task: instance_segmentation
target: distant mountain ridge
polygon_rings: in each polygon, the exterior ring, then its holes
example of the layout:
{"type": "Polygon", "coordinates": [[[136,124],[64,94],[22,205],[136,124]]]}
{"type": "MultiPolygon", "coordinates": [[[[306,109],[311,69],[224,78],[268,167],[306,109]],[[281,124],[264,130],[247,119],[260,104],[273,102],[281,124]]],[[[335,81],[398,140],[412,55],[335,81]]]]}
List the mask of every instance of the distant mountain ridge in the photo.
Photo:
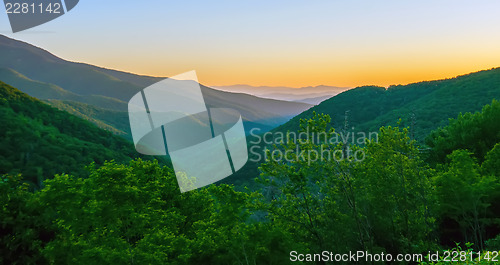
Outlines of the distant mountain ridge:
{"type": "Polygon", "coordinates": [[[295,100],[293,101],[300,102],[315,105],[317,105],[326,100],[332,97],[333,96],[322,96],[310,98],[306,98],[298,100],[295,100]]]}
{"type": "MultiPolygon", "coordinates": [[[[99,67],[86,64],[66,61],[42,49],[29,44],[0,35],[0,79],[35,97],[46,100],[57,100],[78,102],[91,105],[98,108],[121,112],[126,112],[129,99],[144,88],[165,78],[157,77],[142,76],[99,67]]],[[[245,94],[224,92],[201,85],[201,89],[208,107],[227,107],[236,109],[241,113],[247,130],[256,127],[267,130],[283,123],[312,106],[311,104],[265,99],[245,94]]],[[[80,113],[91,117],[87,120],[96,120],[91,113],[80,113]]],[[[110,124],[109,119],[103,122],[110,124]]],[[[62,107],[61,103],[56,105],[62,107]]]]}
{"type": "Polygon", "coordinates": [[[285,87],[260,86],[240,85],[233,85],[229,86],[214,86],[214,88],[224,91],[239,93],[244,93],[260,97],[281,100],[301,102],[305,102],[316,105],[326,99],[334,96],[351,88],[345,87],[326,86],[324,85],[303,87],[299,88],[285,87]]]}

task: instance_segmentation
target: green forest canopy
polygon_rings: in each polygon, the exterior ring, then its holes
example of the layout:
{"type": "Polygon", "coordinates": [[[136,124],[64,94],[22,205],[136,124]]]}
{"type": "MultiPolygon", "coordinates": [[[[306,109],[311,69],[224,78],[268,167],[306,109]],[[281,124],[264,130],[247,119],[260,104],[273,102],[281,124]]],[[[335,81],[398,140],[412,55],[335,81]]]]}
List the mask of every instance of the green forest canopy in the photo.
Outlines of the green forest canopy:
{"type": "MultiPolygon", "coordinates": [[[[454,246],[455,242],[472,242],[475,250],[499,250],[499,189],[500,142],[488,141],[479,144],[480,149],[468,146],[448,145],[440,152],[441,144],[430,147],[438,154],[446,154],[446,160],[438,163],[427,163],[416,142],[410,138],[408,130],[395,127],[381,127],[378,141],[372,141],[361,147],[352,147],[364,151],[367,158],[361,162],[325,161],[311,163],[307,160],[285,161],[268,161],[260,166],[260,192],[237,192],[229,185],[215,185],[180,195],[173,171],[153,161],[133,160],[127,164],[108,162],[101,165],[91,164],[82,177],[63,174],[45,181],[42,190],[30,192],[20,177],[14,174],[3,175],[0,182],[1,210],[0,247],[2,263],[13,264],[277,264],[289,264],[289,251],[295,250],[301,253],[317,253],[327,249],[339,253],[351,250],[364,250],[374,253],[420,253],[454,246]]],[[[433,134],[438,144],[443,136],[452,139],[469,139],[469,135],[495,135],[496,126],[482,126],[484,120],[500,120],[500,103],[494,101],[480,113],[462,115],[448,126],[433,134]],[[476,126],[474,130],[456,124],[476,126]]],[[[304,125],[314,123],[316,132],[327,131],[332,118],[327,115],[315,114],[312,118],[301,120],[304,125]]],[[[299,149],[316,150],[329,143],[298,142],[299,149]]],[[[293,149],[297,146],[276,146],[281,150],[293,149]]],[[[12,99],[23,97],[11,91],[12,99]]],[[[341,146],[326,146],[335,150],[341,146]]]]}
{"type": "Polygon", "coordinates": [[[26,180],[38,185],[45,179],[60,173],[70,173],[76,176],[86,176],[84,166],[94,162],[101,165],[107,160],[114,160],[118,162],[125,162],[138,156],[132,144],[124,139],[101,129],[90,123],[67,113],[56,109],[36,99],[31,97],[4,83],[0,82],[0,123],[3,127],[0,131],[0,174],[9,174],[14,175],[20,172],[26,180]]]}

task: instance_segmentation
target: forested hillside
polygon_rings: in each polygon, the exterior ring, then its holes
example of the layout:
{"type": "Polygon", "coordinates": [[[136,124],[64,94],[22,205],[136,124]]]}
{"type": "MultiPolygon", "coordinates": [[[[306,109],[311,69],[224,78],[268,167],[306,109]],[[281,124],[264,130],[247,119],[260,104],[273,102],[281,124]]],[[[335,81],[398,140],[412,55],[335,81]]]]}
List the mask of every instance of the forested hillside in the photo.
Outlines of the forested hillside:
{"type": "MultiPolygon", "coordinates": [[[[172,170],[153,161],[134,160],[127,164],[112,162],[101,165],[91,164],[84,176],[60,175],[45,181],[42,189],[31,193],[18,175],[7,174],[0,178],[0,264],[249,264],[289,264],[300,253],[347,253],[354,250],[375,254],[382,253],[395,259],[397,254],[421,254],[424,258],[428,253],[446,249],[463,250],[468,259],[474,250],[483,252],[480,263],[474,255],[477,264],[495,264],[496,257],[485,256],[486,251],[498,251],[500,244],[500,191],[500,146],[497,123],[489,124],[500,119],[500,102],[494,101],[479,113],[461,115],[448,126],[440,129],[431,135],[431,152],[447,156],[443,162],[429,164],[416,141],[411,139],[407,128],[380,127],[378,140],[372,140],[361,146],[351,145],[352,150],[364,153],[363,159],[358,160],[352,153],[342,160],[319,158],[320,150],[345,150],[344,145],[309,140],[278,145],[272,150],[291,151],[291,156],[298,159],[265,161],[261,166],[257,192],[236,192],[232,186],[216,185],[181,194],[172,170]],[[471,139],[479,135],[495,137],[469,145],[458,144],[456,139],[471,139]],[[313,154],[301,158],[293,151],[297,148],[313,154]]],[[[330,116],[315,113],[311,119],[301,121],[301,131],[308,134],[321,133],[332,134],[330,116]]],[[[38,102],[4,85],[4,94],[13,102],[38,102]]],[[[325,264],[315,256],[308,256],[313,264],[325,264]]],[[[39,105],[37,110],[43,112],[48,106],[39,105]]],[[[416,264],[402,261],[397,264],[416,264]]],[[[454,264],[472,264],[458,261],[454,264]]],[[[14,103],[12,109],[20,108],[14,103]]]]}
{"type": "MultiPolygon", "coordinates": [[[[267,186],[265,194],[272,204],[269,209],[273,214],[273,220],[287,226],[294,235],[300,235],[303,241],[313,242],[318,251],[325,248],[345,252],[351,249],[367,249],[372,252],[407,253],[417,253],[441,247],[455,247],[456,242],[465,250],[471,246],[476,250],[498,250],[500,185],[500,141],[498,123],[500,119],[500,103],[495,100],[478,113],[461,115],[449,125],[433,133],[429,141],[433,143],[430,152],[445,156],[442,162],[435,161],[425,162],[427,154],[422,152],[417,142],[411,139],[409,130],[390,126],[380,128],[378,140],[369,140],[364,147],[350,147],[363,153],[365,157],[359,161],[353,154],[342,160],[325,158],[320,150],[346,150],[343,144],[308,141],[279,145],[269,151],[280,150],[304,150],[313,154],[297,160],[271,160],[261,166],[263,183],[267,186]],[[341,239],[331,243],[331,238],[341,239]]],[[[302,132],[307,127],[311,129],[308,134],[321,132],[334,133],[329,130],[330,116],[315,113],[312,120],[301,120],[302,132]]],[[[492,260],[482,260],[487,264],[492,260]]]]}
{"type": "Polygon", "coordinates": [[[2,129],[0,133],[0,174],[22,174],[23,178],[39,186],[45,178],[52,178],[55,174],[70,173],[76,176],[86,175],[84,166],[92,162],[102,164],[107,160],[113,160],[121,162],[125,162],[138,156],[132,144],[121,138],[101,129],[90,123],[67,113],[56,109],[36,99],[31,97],[4,83],[0,82],[0,122],[2,129]]]}
{"type": "Polygon", "coordinates": [[[288,122],[278,127],[274,131],[298,131],[300,120],[312,117],[313,112],[328,114],[332,117],[335,128],[343,130],[347,121],[347,131],[376,131],[380,126],[396,125],[401,118],[400,125],[411,127],[412,136],[421,141],[434,129],[448,124],[448,119],[456,117],[460,113],[479,111],[485,105],[490,103],[492,98],[500,98],[500,67],[444,80],[428,81],[405,85],[391,86],[387,89],[373,86],[361,87],[349,90],[329,99],[297,116],[288,122]]]}
{"type": "Polygon", "coordinates": [[[88,121],[92,122],[100,128],[111,132],[116,135],[122,136],[132,142],[132,137],[130,129],[130,124],[128,112],[111,110],[111,109],[102,108],[87,104],[81,103],[76,101],[60,100],[49,99],[45,101],[52,106],[60,110],[64,111],[88,121]]]}
{"type": "MultiPolygon", "coordinates": [[[[314,113],[328,114],[332,120],[329,125],[337,131],[353,139],[352,134],[360,132],[377,132],[380,127],[385,126],[409,127],[409,136],[420,143],[422,149],[426,149],[426,137],[434,130],[441,126],[446,126],[451,118],[455,118],[461,113],[480,111],[484,105],[491,103],[491,99],[500,98],[500,68],[496,68],[449,79],[416,83],[403,86],[392,86],[387,89],[382,87],[368,86],[360,87],[346,91],[315,106],[295,117],[286,123],[272,130],[266,138],[269,141],[284,134],[288,131],[298,133],[300,129],[300,121],[312,118],[314,113]]],[[[224,182],[252,186],[252,180],[257,173],[258,164],[250,161],[240,170],[224,182]]],[[[249,141],[258,141],[260,144],[249,144],[249,149],[260,150],[250,155],[263,154],[262,150],[273,145],[264,143],[262,135],[256,137],[253,135],[248,138],[249,141]]],[[[441,162],[447,153],[438,157],[432,152],[433,161],[441,162]]],[[[479,139],[486,135],[478,135],[473,139],[468,139],[469,142],[479,139]]],[[[477,140],[480,142],[489,140],[477,140]]]]}

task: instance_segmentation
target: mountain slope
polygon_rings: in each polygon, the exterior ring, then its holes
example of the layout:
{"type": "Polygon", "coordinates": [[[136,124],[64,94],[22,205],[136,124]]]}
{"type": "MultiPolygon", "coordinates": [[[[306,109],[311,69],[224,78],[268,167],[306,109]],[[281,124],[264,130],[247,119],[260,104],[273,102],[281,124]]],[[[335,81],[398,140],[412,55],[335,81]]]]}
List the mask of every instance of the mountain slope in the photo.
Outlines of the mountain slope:
{"type": "Polygon", "coordinates": [[[337,129],[343,129],[347,120],[347,129],[357,131],[376,131],[379,127],[387,125],[396,125],[400,118],[402,126],[411,126],[413,134],[418,140],[422,140],[432,130],[447,124],[449,118],[455,117],[461,112],[472,112],[479,111],[485,105],[491,103],[491,99],[500,98],[500,68],[496,68],[465,75],[454,78],[442,80],[421,82],[407,85],[392,86],[387,89],[380,87],[360,87],[347,91],[327,100],[297,116],[274,130],[279,131],[298,131],[300,119],[311,117],[313,112],[328,114],[332,117],[333,126],[337,129]]]}
{"type": "Polygon", "coordinates": [[[99,95],[111,97],[126,101],[138,91],[138,87],[130,83],[122,81],[107,74],[81,63],[71,63],[59,58],[44,50],[23,42],[11,39],[4,36],[0,36],[0,67],[10,68],[34,80],[56,85],[63,88],[68,91],[81,95],[99,95]]]}
{"type": "Polygon", "coordinates": [[[249,161],[240,171],[228,178],[225,182],[251,186],[251,181],[259,172],[257,168],[264,159],[257,157],[272,140],[273,135],[279,138],[282,133],[288,131],[295,132],[299,130],[300,119],[310,119],[314,112],[328,114],[333,119],[331,124],[337,131],[342,133],[346,128],[348,133],[353,132],[377,132],[381,126],[396,125],[401,118],[401,126],[410,127],[411,136],[423,143],[428,134],[437,128],[448,124],[449,118],[456,118],[460,113],[480,111],[486,105],[491,103],[493,99],[500,99],[500,68],[496,68],[449,79],[416,83],[403,86],[392,86],[387,89],[374,86],[365,86],[346,91],[317,105],[295,117],[286,123],[272,130],[272,133],[265,137],[260,136],[248,138],[256,144],[250,142],[249,149],[255,162],[249,161]]]}
{"type": "Polygon", "coordinates": [[[100,128],[112,132],[113,134],[122,136],[130,140],[132,140],[131,136],[128,113],[101,108],[86,104],[74,101],[60,100],[46,100],[47,103],[56,108],[93,123],[100,128]]]}
{"type": "Polygon", "coordinates": [[[134,147],[127,141],[106,131],[100,129],[88,122],[52,107],[36,99],[31,97],[0,81],[0,123],[3,127],[0,131],[0,174],[12,174],[21,173],[25,179],[39,185],[41,180],[62,173],[70,173],[77,176],[83,175],[85,171],[84,166],[92,162],[101,164],[106,160],[112,160],[124,162],[133,158],[137,157],[134,147]]]}
{"type": "Polygon", "coordinates": [[[0,80],[8,84],[17,88],[23,92],[33,97],[44,100],[50,99],[57,100],[67,100],[76,101],[84,103],[103,108],[126,111],[127,109],[127,103],[123,101],[113,98],[97,95],[89,95],[83,96],[66,90],[56,85],[33,80],[14,70],[9,68],[0,68],[0,80]]]}
{"type": "MultiPolygon", "coordinates": [[[[394,119],[401,118],[403,126],[409,126],[414,123],[415,136],[420,139],[426,136],[430,131],[448,124],[448,119],[455,118],[460,113],[480,111],[485,105],[490,104],[492,99],[500,99],[500,68],[482,71],[442,81],[429,82],[440,88],[398,109],[386,114],[378,117],[372,121],[368,122],[360,128],[364,130],[372,130],[381,124],[395,124],[394,119]]],[[[398,87],[393,88],[398,90],[398,87]]]]}
{"type": "MultiPolygon", "coordinates": [[[[98,67],[81,63],[68,62],[44,50],[29,44],[0,35],[0,67],[11,70],[10,77],[12,84],[17,84],[20,89],[42,99],[70,100],[119,111],[127,111],[126,104],[130,98],[144,88],[165,78],[142,76],[98,67]],[[36,91],[32,87],[37,87],[44,92],[36,91]],[[113,104],[107,104],[110,100],[114,100],[113,104]]],[[[232,107],[241,112],[247,127],[258,126],[264,128],[275,127],[287,121],[292,117],[311,107],[311,104],[264,99],[258,97],[215,90],[202,85],[201,88],[207,103],[211,107],[232,107]]]]}

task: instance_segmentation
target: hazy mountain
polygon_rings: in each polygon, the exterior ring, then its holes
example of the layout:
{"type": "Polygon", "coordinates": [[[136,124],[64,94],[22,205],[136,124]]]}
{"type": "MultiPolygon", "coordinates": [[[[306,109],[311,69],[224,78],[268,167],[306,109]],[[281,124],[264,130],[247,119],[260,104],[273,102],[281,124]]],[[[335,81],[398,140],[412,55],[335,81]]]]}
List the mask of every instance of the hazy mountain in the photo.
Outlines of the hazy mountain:
{"type": "Polygon", "coordinates": [[[300,102],[315,105],[317,105],[326,100],[332,97],[333,96],[318,96],[320,97],[307,98],[298,100],[294,100],[297,102],[300,102]]]}
{"type": "MultiPolygon", "coordinates": [[[[313,87],[312,86],[299,88],[285,87],[256,86],[244,85],[234,85],[230,86],[215,86],[216,89],[229,92],[244,93],[260,97],[281,100],[303,102],[303,100],[323,97],[332,97],[351,88],[341,87],[326,86],[322,85],[313,87]]],[[[310,99],[312,105],[318,104],[319,102],[310,99]]]]}
{"type": "MultiPolygon", "coordinates": [[[[0,35],[0,66],[3,70],[0,79],[5,78],[6,82],[14,85],[31,95],[43,99],[70,100],[116,111],[127,111],[127,103],[130,98],[144,88],[164,78],[143,76],[102,68],[86,64],[66,61],[44,50],[29,44],[0,35]]],[[[202,85],[202,91],[208,107],[230,107],[240,111],[247,127],[272,128],[285,122],[294,116],[311,107],[311,104],[264,99],[250,95],[230,93],[212,89],[202,85]]]]}

